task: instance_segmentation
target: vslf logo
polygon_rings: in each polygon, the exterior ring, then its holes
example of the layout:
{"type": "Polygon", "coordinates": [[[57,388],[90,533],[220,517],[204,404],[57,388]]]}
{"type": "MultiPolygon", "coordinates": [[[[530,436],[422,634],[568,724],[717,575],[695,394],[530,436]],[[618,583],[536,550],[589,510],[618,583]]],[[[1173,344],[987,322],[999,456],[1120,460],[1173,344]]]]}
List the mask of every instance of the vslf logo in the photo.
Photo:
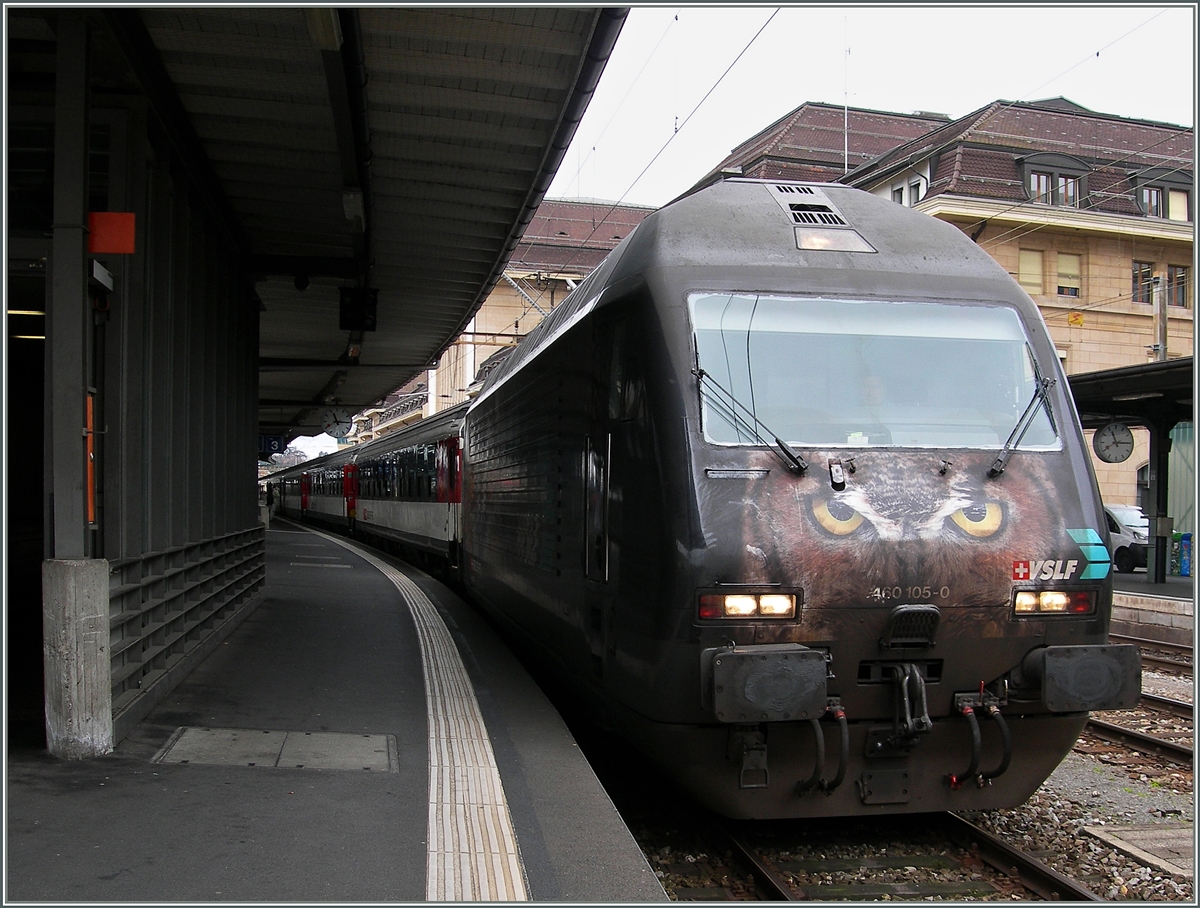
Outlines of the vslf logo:
{"type": "Polygon", "coordinates": [[[1035,560],[1033,561],[1014,561],[1012,575],[1013,581],[1054,580],[1068,580],[1072,578],[1079,564],[1078,560],[1035,560]]]}

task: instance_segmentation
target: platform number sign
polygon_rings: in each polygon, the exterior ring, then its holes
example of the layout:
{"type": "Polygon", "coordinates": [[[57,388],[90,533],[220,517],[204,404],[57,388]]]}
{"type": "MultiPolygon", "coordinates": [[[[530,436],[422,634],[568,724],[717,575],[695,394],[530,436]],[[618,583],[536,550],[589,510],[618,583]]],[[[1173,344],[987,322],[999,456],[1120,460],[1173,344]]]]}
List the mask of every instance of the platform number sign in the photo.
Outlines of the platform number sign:
{"type": "Polygon", "coordinates": [[[286,449],[283,435],[270,435],[260,434],[258,437],[258,452],[261,459],[265,459],[276,453],[281,453],[286,449]]]}

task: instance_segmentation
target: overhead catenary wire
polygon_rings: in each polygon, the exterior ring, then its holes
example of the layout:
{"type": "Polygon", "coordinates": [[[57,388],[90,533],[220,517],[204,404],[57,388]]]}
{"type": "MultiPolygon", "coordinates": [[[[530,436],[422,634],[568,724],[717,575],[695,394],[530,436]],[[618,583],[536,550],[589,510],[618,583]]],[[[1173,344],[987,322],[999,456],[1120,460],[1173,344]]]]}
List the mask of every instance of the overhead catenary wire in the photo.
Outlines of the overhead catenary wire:
{"type": "MultiPolygon", "coordinates": [[[[603,215],[599,217],[592,231],[581,242],[577,250],[559,267],[567,268],[575,261],[598,229],[604,225],[608,219],[661,156],[677,135],[688,123],[773,20],[778,12],[776,8],[720,76],[700,101],[680,124],[676,113],[677,125],[668,138],[632,181],[616,202],[610,205],[603,215]]],[[[1066,75],[1151,23],[1162,14],[1162,10],[1153,16],[1082,58],[1052,78],[1026,93],[1027,97],[1066,75]]],[[[678,19],[677,14],[671,20],[643,65],[638,75],[622,99],[622,106],[644,71],[678,19]]],[[[1106,166],[1111,166],[1145,153],[1181,134],[1188,132],[1189,128],[1182,128],[1160,141],[1131,152],[1114,162],[1106,162],[1106,166]]],[[[993,217],[1033,204],[1027,201],[1021,201],[988,217],[993,217]]],[[[1024,236],[1043,228],[1028,224],[1011,227],[1008,235],[1027,226],[1033,228],[1020,235],[1024,236]]],[[[1003,105],[993,112],[991,116],[1022,102],[1018,100],[1003,105]]],[[[982,218],[971,226],[976,227],[986,222],[987,218],[982,218]]],[[[540,289],[537,296],[539,300],[544,297],[546,290],[540,289]]],[[[616,117],[615,113],[600,134],[604,132],[616,117]]],[[[1148,165],[1141,172],[1162,165],[1148,165]]],[[[995,242],[999,238],[988,238],[988,244],[995,242]]]]}
{"type": "MultiPolygon", "coordinates": [[[[582,240],[578,249],[559,267],[564,269],[574,262],[582,248],[594,235],[612,213],[622,204],[624,200],[704,104],[770,24],[779,12],[777,7],[762,25],[683,120],[673,129],[672,133],[616,201],[612,203],[591,232],[582,240]]],[[[545,290],[539,290],[538,301],[544,296],[545,290]]]]}

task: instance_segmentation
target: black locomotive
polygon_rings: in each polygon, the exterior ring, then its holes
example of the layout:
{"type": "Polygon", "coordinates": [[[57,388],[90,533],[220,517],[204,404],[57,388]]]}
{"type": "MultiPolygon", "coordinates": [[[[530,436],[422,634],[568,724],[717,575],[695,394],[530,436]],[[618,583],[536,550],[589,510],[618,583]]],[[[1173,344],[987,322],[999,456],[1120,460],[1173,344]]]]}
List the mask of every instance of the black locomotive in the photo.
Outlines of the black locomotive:
{"type": "MultiPolygon", "coordinates": [[[[951,225],[847,186],[731,180],[687,195],[650,216],[518,346],[469,406],[443,417],[438,438],[419,443],[446,453],[427,493],[445,512],[446,537],[424,543],[460,568],[466,589],[613,726],[713,809],[733,817],[795,817],[1007,807],[1025,801],[1070,750],[1091,710],[1131,707],[1141,690],[1137,649],[1106,644],[1113,587],[1104,518],[1079,421],[1038,308],[1000,266],[951,225]]],[[[344,456],[341,506],[323,512],[359,532],[395,538],[402,478],[396,455],[418,443],[401,432],[344,456]],[[366,471],[377,477],[378,507],[361,485],[366,471]],[[358,473],[351,504],[348,467],[358,473]]],[[[301,515],[296,493],[304,475],[338,467],[329,462],[296,468],[285,481],[284,511],[301,515]]]]}

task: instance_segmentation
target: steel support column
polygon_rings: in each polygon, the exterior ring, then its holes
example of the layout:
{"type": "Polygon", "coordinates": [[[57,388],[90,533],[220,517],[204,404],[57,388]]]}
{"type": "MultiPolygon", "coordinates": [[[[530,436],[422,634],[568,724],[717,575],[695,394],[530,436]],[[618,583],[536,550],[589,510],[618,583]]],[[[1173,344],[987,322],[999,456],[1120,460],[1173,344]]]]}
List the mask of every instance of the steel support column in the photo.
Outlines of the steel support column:
{"type": "Polygon", "coordinates": [[[91,555],[86,510],[85,412],[88,389],[89,331],[87,303],[86,246],[88,93],[87,78],[87,31],[81,14],[63,13],[58,18],[55,106],[54,187],[51,269],[51,305],[47,317],[48,462],[51,471],[47,485],[52,497],[51,554],[56,559],[80,559],[91,555]]]}
{"type": "Polygon", "coordinates": [[[43,563],[43,653],[47,743],[51,754],[73,760],[112,751],[111,669],[109,659],[108,562],[90,557],[94,553],[89,474],[88,401],[91,370],[91,312],[88,298],[86,223],[88,192],[88,36],[86,24],[79,12],[63,12],[57,18],[55,97],[54,183],[50,309],[47,315],[48,490],[51,497],[50,559],[43,563]]]}
{"type": "Polygon", "coordinates": [[[1158,584],[1165,583],[1167,577],[1172,537],[1159,535],[1157,518],[1168,517],[1169,459],[1171,444],[1170,431],[1175,423],[1159,419],[1148,422],[1150,437],[1149,463],[1150,467],[1150,497],[1153,504],[1153,512],[1150,530],[1153,546],[1147,564],[1148,582],[1158,584]]]}

